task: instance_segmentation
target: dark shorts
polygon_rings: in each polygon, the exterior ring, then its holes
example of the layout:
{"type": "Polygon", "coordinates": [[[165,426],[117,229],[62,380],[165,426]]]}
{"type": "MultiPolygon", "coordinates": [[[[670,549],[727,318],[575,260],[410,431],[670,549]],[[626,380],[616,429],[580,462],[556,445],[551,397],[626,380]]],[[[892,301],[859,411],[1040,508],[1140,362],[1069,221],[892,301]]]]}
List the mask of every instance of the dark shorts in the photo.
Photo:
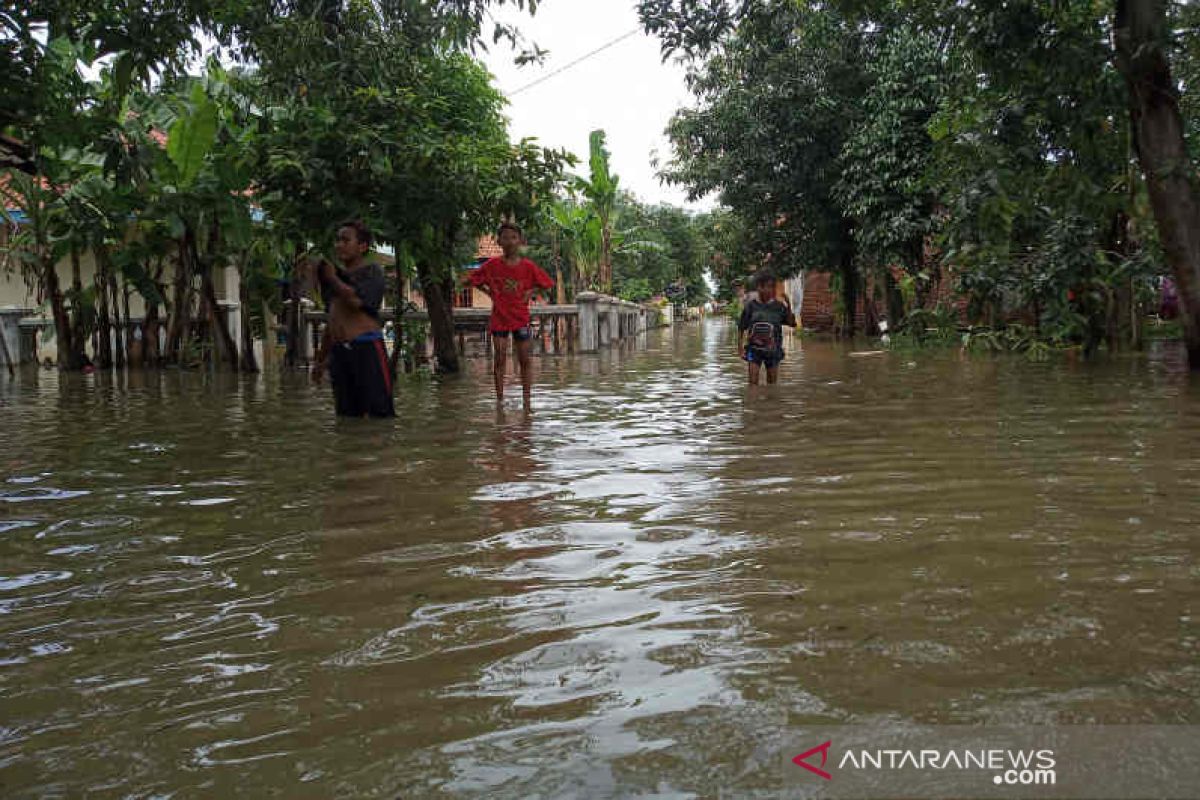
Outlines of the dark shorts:
{"type": "Polygon", "coordinates": [[[784,358],[783,350],[767,351],[758,350],[747,346],[745,353],[747,362],[761,365],[769,369],[776,368],[784,358]]]}
{"type": "Polygon", "coordinates": [[[491,331],[492,336],[502,338],[508,338],[510,335],[516,341],[526,341],[531,340],[532,332],[530,327],[523,327],[517,329],[500,331],[496,330],[491,331]]]}
{"type": "Polygon", "coordinates": [[[391,417],[395,415],[393,402],[391,378],[386,352],[382,338],[379,334],[367,334],[350,342],[333,345],[330,366],[330,378],[333,390],[337,415],[345,417],[391,417]]]}

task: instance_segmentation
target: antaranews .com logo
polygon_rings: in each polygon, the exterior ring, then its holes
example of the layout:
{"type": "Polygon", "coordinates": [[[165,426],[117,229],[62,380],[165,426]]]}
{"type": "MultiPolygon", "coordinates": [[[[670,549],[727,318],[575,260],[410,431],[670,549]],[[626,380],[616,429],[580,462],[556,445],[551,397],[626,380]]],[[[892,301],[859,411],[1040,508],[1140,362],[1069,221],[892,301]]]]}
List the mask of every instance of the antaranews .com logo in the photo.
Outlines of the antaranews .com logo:
{"type": "Polygon", "coordinates": [[[824,726],[798,731],[794,741],[802,744],[786,752],[785,783],[803,797],[858,798],[961,798],[965,800],[996,798],[1074,798],[1094,800],[1156,797],[1166,800],[1200,797],[1200,726],[1071,726],[1043,727],[885,726],[824,726]]]}
{"type": "MultiPolygon", "coordinates": [[[[839,773],[848,770],[976,770],[990,774],[994,785],[1029,785],[1050,786],[1055,784],[1055,757],[1053,749],[1025,750],[1012,750],[990,749],[986,750],[892,749],[846,749],[835,766],[839,773]]],[[[793,757],[792,762],[798,766],[825,780],[833,780],[833,775],[825,769],[833,743],[829,740],[793,757]],[[820,756],[820,766],[810,763],[816,756],[820,756]]]]}

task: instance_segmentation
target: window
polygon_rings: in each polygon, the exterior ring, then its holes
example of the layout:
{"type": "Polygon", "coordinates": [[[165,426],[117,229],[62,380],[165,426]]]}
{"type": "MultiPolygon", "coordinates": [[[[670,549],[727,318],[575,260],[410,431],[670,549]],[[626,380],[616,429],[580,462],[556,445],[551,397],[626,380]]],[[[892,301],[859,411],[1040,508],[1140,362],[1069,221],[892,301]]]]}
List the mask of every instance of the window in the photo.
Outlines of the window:
{"type": "Polygon", "coordinates": [[[470,286],[456,291],[454,299],[454,307],[459,308],[471,308],[473,305],[473,290],[470,286]]]}

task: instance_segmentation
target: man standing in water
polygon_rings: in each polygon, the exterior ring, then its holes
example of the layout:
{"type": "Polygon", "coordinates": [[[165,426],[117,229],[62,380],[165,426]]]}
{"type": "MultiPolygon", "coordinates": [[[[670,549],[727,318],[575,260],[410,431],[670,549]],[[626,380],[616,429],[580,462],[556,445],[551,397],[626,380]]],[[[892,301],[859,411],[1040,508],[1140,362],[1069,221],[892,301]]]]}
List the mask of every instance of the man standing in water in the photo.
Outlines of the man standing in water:
{"type": "Polygon", "coordinates": [[[548,290],[554,286],[553,280],[532,261],[521,256],[524,239],[521,229],[515,223],[505,222],[498,227],[497,239],[504,256],[491,258],[467,276],[469,283],[485,292],[492,300],[493,306],[489,325],[494,351],[493,373],[497,404],[502,403],[510,338],[517,355],[521,376],[525,411],[531,411],[531,397],[532,381],[530,358],[531,339],[529,303],[534,294],[541,290],[548,290]]]}
{"type": "Polygon", "coordinates": [[[338,227],[334,253],[343,266],[336,269],[324,260],[318,268],[318,278],[328,316],[328,321],[313,370],[313,380],[319,383],[328,360],[337,416],[346,417],[394,417],[391,376],[383,340],[379,314],[385,290],[385,279],[381,266],[365,261],[373,239],[369,229],[360,221],[350,221],[338,227]]]}
{"type": "Polygon", "coordinates": [[[785,295],[781,300],[777,295],[777,286],[774,276],[764,270],[756,275],[756,297],[747,299],[739,321],[738,353],[748,364],[748,380],[750,385],[758,385],[762,367],[766,367],[768,384],[775,384],[778,379],[778,366],[784,357],[782,333],[782,326],[796,327],[796,319],[785,295]]]}

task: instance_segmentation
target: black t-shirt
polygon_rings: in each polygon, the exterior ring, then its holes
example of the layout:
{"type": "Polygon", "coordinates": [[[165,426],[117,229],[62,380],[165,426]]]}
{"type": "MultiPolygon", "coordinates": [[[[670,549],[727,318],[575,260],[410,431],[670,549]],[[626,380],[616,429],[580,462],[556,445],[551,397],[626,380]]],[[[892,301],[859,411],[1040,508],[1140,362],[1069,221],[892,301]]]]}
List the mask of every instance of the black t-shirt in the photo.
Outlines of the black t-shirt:
{"type": "Polygon", "coordinates": [[[738,325],[740,332],[751,331],[750,346],[762,346],[756,343],[759,338],[754,330],[756,325],[769,325],[771,338],[769,349],[782,350],[782,326],[796,327],[795,315],[790,308],[778,299],[773,299],[769,302],[763,303],[756,299],[750,299],[745,304],[738,325]]]}
{"type": "MultiPolygon", "coordinates": [[[[337,278],[354,289],[362,304],[362,311],[378,321],[386,286],[383,269],[377,264],[366,264],[351,273],[340,267],[336,269],[337,278]]],[[[330,309],[334,296],[332,288],[329,284],[323,281],[321,287],[322,297],[327,311],[330,309]]]]}

